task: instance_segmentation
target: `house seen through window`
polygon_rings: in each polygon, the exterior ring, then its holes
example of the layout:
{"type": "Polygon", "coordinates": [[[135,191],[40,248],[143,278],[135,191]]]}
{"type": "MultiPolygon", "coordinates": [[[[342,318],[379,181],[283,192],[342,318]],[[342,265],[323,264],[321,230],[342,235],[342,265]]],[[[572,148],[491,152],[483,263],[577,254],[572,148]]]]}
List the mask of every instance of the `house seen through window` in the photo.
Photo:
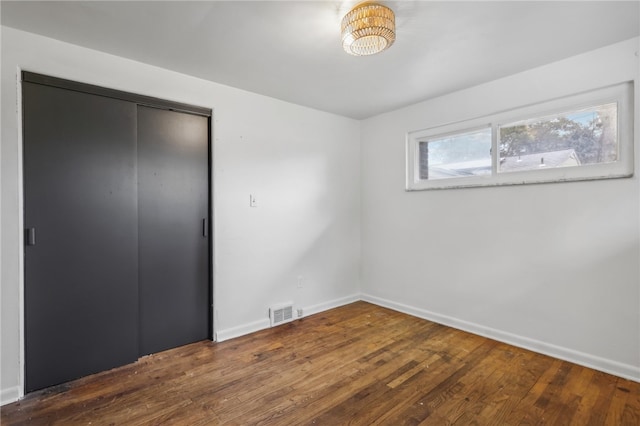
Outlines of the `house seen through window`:
{"type": "Polygon", "coordinates": [[[617,128],[617,106],[614,102],[607,104],[568,113],[532,120],[527,120],[502,126],[499,129],[500,158],[498,172],[509,172],[538,169],[544,167],[568,167],[591,164],[615,162],[618,157],[617,128]]]}

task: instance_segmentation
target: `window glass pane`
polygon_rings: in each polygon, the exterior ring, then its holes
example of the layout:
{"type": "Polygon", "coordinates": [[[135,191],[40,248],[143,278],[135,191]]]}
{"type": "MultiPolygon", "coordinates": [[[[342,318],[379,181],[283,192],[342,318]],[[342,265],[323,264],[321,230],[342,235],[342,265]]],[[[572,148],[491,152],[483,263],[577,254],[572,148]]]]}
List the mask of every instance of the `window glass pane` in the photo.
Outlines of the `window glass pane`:
{"type": "Polygon", "coordinates": [[[419,169],[420,179],[441,179],[472,176],[491,175],[491,128],[484,129],[441,137],[419,142],[419,169]]]}
{"type": "Polygon", "coordinates": [[[498,167],[498,172],[510,172],[574,166],[603,163],[611,163],[618,160],[617,113],[617,103],[603,105],[556,115],[517,122],[499,127],[500,161],[498,167]]]}

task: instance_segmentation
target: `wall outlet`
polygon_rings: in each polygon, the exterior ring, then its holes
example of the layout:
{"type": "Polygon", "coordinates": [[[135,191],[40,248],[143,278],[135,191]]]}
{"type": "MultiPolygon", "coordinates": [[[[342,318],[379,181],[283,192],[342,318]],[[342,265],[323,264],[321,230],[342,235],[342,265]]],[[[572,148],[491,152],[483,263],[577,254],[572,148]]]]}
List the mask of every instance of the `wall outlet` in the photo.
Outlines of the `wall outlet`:
{"type": "Polygon", "coordinates": [[[297,288],[303,288],[304,284],[304,279],[302,275],[299,275],[297,278],[297,288]]]}
{"type": "Polygon", "coordinates": [[[300,318],[303,316],[303,310],[302,308],[298,308],[297,311],[297,317],[300,318]]]}

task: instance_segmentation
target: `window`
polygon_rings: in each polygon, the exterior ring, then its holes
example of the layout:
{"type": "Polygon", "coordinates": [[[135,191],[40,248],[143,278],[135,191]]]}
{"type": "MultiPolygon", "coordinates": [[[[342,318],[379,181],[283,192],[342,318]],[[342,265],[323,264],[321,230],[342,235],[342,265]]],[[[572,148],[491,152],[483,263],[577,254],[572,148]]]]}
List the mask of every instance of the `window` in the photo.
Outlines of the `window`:
{"type": "Polygon", "coordinates": [[[490,116],[407,134],[407,190],[520,184],[626,177],[633,175],[633,145],[632,82],[619,85],[490,116]]]}
{"type": "Polygon", "coordinates": [[[491,174],[491,128],[487,128],[435,138],[431,140],[419,142],[420,172],[420,179],[444,179],[465,176],[477,176],[491,174]]]}

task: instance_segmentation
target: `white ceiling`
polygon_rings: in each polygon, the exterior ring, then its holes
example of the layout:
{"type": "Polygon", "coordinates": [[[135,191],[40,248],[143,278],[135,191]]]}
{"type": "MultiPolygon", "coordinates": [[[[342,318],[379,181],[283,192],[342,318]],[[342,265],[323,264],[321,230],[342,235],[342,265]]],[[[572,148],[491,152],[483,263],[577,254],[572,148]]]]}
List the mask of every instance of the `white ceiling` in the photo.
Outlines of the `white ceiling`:
{"type": "Polygon", "coordinates": [[[71,2],[1,1],[1,24],[90,48],[333,113],[360,119],[485,82],[640,35],[640,2],[525,1],[489,2],[382,1],[396,12],[397,41],[388,51],[369,57],[354,57],[342,52],[339,30],[341,18],[356,1],[182,1],[164,2],[78,1],[71,2]]]}

